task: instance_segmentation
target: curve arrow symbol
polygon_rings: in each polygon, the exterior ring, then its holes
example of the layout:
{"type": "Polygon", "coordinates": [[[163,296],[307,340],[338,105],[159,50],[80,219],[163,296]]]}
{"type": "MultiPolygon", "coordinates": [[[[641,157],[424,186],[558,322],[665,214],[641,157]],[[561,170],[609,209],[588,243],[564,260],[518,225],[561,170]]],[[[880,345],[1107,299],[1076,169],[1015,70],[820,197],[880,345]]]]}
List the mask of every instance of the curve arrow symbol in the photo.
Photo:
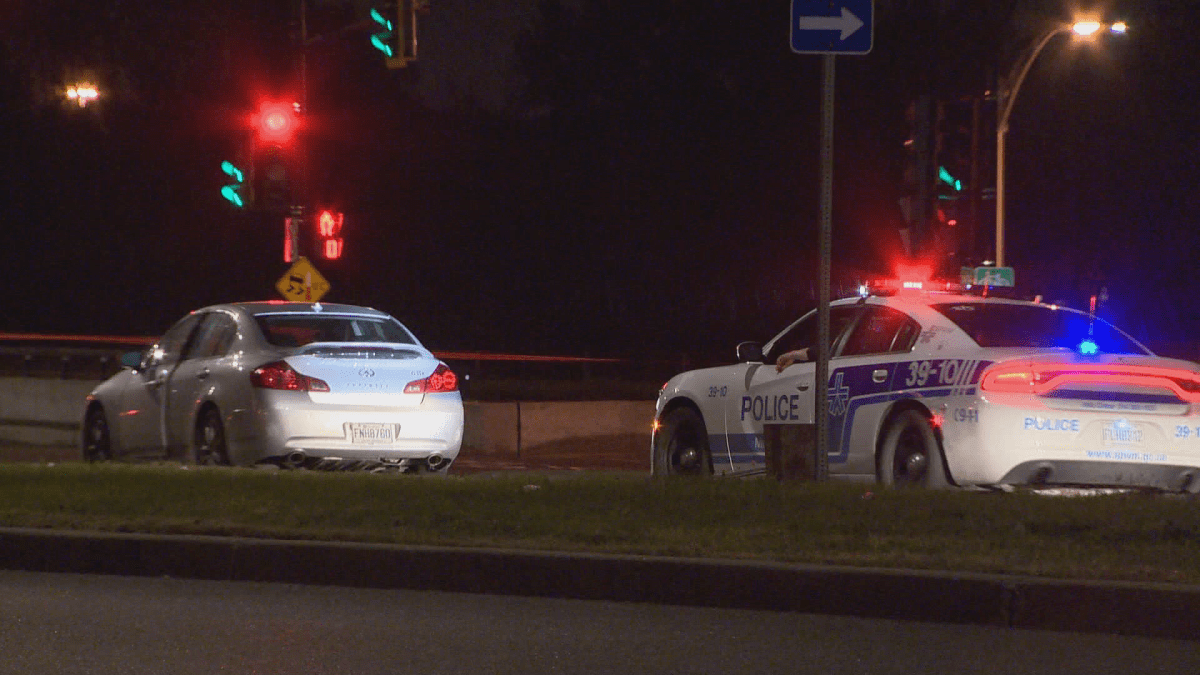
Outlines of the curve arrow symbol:
{"type": "Polygon", "coordinates": [[[840,40],[844,40],[863,26],[864,22],[847,8],[843,7],[840,16],[805,16],[797,17],[797,30],[833,30],[840,31],[840,40]]]}

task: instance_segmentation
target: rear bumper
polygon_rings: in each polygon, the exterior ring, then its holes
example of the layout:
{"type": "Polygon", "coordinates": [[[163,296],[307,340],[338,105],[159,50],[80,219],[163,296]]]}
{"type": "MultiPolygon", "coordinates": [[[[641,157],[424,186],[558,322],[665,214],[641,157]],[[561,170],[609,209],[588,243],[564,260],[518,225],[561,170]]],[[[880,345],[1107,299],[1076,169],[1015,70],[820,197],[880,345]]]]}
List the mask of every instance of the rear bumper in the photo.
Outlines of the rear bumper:
{"type": "Polygon", "coordinates": [[[304,393],[267,391],[255,408],[231,417],[229,435],[230,457],[235,463],[247,465],[268,461],[280,461],[301,454],[310,460],[329,459],[352,463],[378,463],[388,466],[436,457],[436,463],[445,468],[458,456],[463,438],[464,415],[461,397],[457,393],[426,395],[420,404],[402,407],[364,406],[332,406],[312,403],[304,393]],[[347,426],[354,423],[388,424],[397,425],[393,442],[356,443],[351,441],[347,426]]]}
{"type": "Polygon", "coordinates": [[[1200,414],[1149,414],[1130,411],[1110,412],[1051,409],[1034,397],[1006,400],[990,399],[975,398],[961,406],[969,413],[947,411],[943,435],[947,465],[955,482],[961,485],[1074,485],[1135,487],[1196,492],[1200,486],[1200,414]]]}
{"type": "Polygon", "coordinates": [[[1005,485],[1057,485],[1149,488],[1168,491],[1200,492],[1200,469],[1190,466],[1098,461],[1067,461],[1038,460],[1024,462],[1013,468],[996,482],[1005,485]]]}

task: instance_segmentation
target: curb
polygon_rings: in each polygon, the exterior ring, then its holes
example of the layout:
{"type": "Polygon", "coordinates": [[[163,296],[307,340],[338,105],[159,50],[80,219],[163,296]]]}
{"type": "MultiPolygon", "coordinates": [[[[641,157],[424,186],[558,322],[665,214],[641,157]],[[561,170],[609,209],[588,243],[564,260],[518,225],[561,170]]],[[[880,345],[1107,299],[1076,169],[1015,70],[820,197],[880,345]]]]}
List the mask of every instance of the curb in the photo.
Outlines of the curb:
{"type": "Polygon", "coordinates": [[[209,536],[136,534],[0,528],[0,569],[42,572],[149,576],[532,596],[782,611],[1060,631],[1099,633],[1200,640],[1200,586],[1066,581],[992,575],[662,557],[556,553],[492,549],[422,547],[379,544],[270,540],[209,536]]]}

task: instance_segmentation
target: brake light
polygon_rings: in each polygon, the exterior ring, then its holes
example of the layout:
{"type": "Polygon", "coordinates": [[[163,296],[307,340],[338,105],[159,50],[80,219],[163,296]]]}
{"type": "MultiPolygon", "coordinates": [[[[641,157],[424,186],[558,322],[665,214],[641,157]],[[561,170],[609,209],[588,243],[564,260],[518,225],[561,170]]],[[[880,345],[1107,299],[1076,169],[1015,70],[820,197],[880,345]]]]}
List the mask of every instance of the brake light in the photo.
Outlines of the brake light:
{"type": "Polygon", "coordinates": [[[979,386],[982,391],[997,393],[1029,393],[1037,395],[1044,395],[1066,384],[1092,384],[1138,386],[1171,389],[1181,400],[1200,404],[1200,374],[1189,370],[1155,366],[1112,364],[1061,364],[1020,361],[994,365],[986,370],[981,377],[979,386]]]}
{"type": "Polygon", "coordinates": [[[277,390],[296,391],[329,392],[330,388],[326,382],[317,378],[307,376],[295,371],[286,361],[276,361],[262,366],[254,370],[251,374],[251,382],[254,387],[277,390]]]}
{"type": "Polygon", "coordinates": [[[458,391],[457,375],[444,364],[439,364],[435,370],[429,377],[419,380],[412,381],[405,386],[404,393],[441,393],[458,391]]]}

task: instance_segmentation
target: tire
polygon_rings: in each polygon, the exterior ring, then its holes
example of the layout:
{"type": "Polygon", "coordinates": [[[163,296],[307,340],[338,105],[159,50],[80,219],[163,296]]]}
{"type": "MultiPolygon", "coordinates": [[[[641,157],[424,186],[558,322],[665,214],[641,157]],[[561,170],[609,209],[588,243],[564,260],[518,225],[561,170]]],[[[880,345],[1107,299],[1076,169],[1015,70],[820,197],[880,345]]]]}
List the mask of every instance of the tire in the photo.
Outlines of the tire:
{"type": "Polygon", "coordinates": [[[655,435],[653,465],[653,474],[668,476],[678,475],[701,476],[711,476],[713,472],[708,439],[704,423],[699,414],[691,408],[681,407],[671,411],[662,417],[660,431],[655,435]]]}
{"type": "Polygon", "coordinates": [[[82,452],[84,460],[88,462],[106,461],[114,459],[110,431],[104,409],[98,405],[93,405],[87,413],[82,434],[82,452]]]}
{"type": "Polygon", "coordinates": [[[927,416],[916,410],[906,410],[892,418],[885,430],[877,461],[877,478],[882,485],[900,488],[916,487],[943,488],[949,485],[941,444],[927,416]]]}
{"type": "Polygon", "coordinates": [[[203,465],[230,465],[221,415],[216,408],[210,406],[203,410],[198,420],[192,445],[190,458],[194,464],[203,465]]]}

